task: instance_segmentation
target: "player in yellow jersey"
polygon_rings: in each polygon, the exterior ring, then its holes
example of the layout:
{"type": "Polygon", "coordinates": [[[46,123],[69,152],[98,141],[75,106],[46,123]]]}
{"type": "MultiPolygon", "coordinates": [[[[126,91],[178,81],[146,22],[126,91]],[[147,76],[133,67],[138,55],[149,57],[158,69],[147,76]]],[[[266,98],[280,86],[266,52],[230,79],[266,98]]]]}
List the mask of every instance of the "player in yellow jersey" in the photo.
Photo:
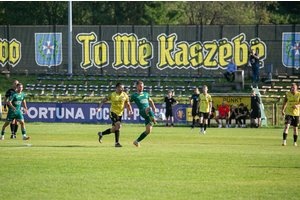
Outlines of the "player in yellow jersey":
{"type": "Polygon", "coordinates": [[[200,112],[199,117],[200,127],[201,129],[199,133],[207,134],[206,133],[206,128],[208,123],[208,119],[211,114],[212,103],[212,99],[210,95],[207,93],[208,89],[206,85],[204,85],[202,91],[203,89],[203,93],[199,95],[199,98],[197,107],[197,112],[199,112],[200,112]],[[203,120],[204,117],[204,122],[203,120]],[[200,110],[199,108],[200,107],[200,110]],[[198,110],[199,109],[199,111],[198,110]]]}
{"type": "Polygon", "coordinates": [[[294,134],[294,141],[293,145],[296,146],[297,146],[298,131],[299,122],[300,100],[300,94],[297,90],[297,85],[294,83],[292,83],[291,87],[291,91],[287,92],[285,97],[283,106],[282,107],[282,114],[285,118],[285,128],[283,132],[283,142],[282,146],[286,146],[286,140],[288,132],[288,130],[291,124],[293,126],[294,134]],[[284,112],[285,110],[286,108],[286,113],[284,112]]]}
{"type": "Polygon", "coordinates": [[[102,136],[105,135],[112,133],[115,133],[115,147],[122,147],[122,146],[119,142],[119,138],[121,126],[121,121],[125,105],[126,103],[128,117],[132,116],[133,115],[132,108],[129,102],[129,98],[125,92],[123,92],[125,86],[121,83],[117,83],[116,86],[116,91],[110,94],[101,101],[98,108],[97,107],[96,112],[99,112],[101,107],[103,106],[103,104],[109,100],[111,100],[110,119],[111,117],[112,123],[112,128],[107,129],[103,132],[99,132],[98,134],[99,138],[99,142],[102,143],[102,136]]]}

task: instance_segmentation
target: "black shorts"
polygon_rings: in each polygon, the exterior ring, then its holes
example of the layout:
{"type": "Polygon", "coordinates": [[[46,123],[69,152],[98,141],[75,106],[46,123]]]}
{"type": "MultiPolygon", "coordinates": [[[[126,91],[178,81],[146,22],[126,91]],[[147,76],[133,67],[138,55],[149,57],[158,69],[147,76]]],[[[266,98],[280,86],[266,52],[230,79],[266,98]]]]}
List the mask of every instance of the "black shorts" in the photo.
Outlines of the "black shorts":
{"type": "Polygon", "coordinates": [[[285,120],[285,124],[289,124],[295,127],[298,127],[299,125],[299,116],[296,116],[286,115],[285,120]]]}
{"type": "Polygon", "coordinates": [[[251,118],[256,119],[257,118],[261,118],[261,111],[259,110],[255,110],[257,111],[253,110],[251,113],[251,118]]]}
{"type": "Polygon", "coordinates": [[[197,116],[197,108],[192,108],[192,114],[193,118],[195,116],[197,116]]]}
{"type": "Polygon", "coordinates": [[[166,117],[170,117],[168,116],[173,117],[173,110],[168,110],[167,108],[166,113],[166,117]]]}
{"type": "Polygon", "coordinates": [[[199,117],[203,117],[204,119],[208,119],[209,115],[209,113],[206,113],[200,112],[199,117]]]}
{"type": "Polygon", "coordinates": [[[114,125],[114,123],[119,122],[121,122],[122,118],[122,116],[119,116],[113,112],[110,112],[110,117],[113,123],[111,124],[114,125]]]}

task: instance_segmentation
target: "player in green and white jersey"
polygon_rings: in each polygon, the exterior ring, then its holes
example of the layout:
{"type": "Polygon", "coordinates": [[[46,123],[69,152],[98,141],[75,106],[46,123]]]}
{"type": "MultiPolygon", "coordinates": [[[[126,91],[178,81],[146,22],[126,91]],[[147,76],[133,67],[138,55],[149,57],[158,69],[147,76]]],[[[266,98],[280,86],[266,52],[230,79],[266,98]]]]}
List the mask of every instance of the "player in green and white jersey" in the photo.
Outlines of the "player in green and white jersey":
{"type": "Polygon", "coordinates": [[[21,104],[23,104],[24,109],[24,113],[27,114],[27,107],[24,93],[22,93],[23,87],[24,86],[20,83],[18,83],[17,86],[16,92],[10,96],[10,98],[8,102],[9,108],[7,115],[6,121],[2,128],[1,136],[0,140],[4,140],[4,137],[5,131],[10,122],[12,122],[15,118],[20,123],[21,127],[22,134],[23,136],[23,140],[27,140],[31,138],[27,136],[26,135],[25,124],[21,110],[21,104]]]}
{"type": "Polygon", "coordinates": [[[140,147],[140,146],[139,142],[143,140],[147,135],[151,133],[152,128],[153,124],[156,124],[156,122],[154,118],[154,113],[156,113],[156,109],[154,104],[152,100],[147,92],[143,92],[144,84],[142,81],[138,81],[137,84],[136,89],[137,87],[137,93],[133,94],[130,99],[130,102],[135,102],[135,103],[139,109],[139,112],[141,116],[145,119],[146,131],[145,131],[140,135],[138,139],[133,142],[134,145],[138,147],[140,147]],[[150,108],[149,102],[153,108],[154,112],[153,112],[151,106],[150,108]]]}

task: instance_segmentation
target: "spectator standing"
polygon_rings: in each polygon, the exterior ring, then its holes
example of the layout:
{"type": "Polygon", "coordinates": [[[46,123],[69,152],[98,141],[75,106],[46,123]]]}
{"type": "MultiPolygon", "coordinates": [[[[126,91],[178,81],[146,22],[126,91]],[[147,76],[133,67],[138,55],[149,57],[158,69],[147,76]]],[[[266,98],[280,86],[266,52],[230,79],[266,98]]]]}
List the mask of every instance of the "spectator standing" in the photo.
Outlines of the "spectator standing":
{"type": "Polygon", "coordinates": [[[177,105],[178,104],[178,100],[177,102],[172,96],[172,93],[174,92],[170,91],[168,92],[168,96],[164,98],[164,100],[163,105],[165,102],[166,106],[166,123],[165,127],[168,127],[168,121],[170,116],[171,127],[172,129],[173,125],[173,120],[174,122],[173,113],[173,106],[177,105]]]}
{"type": "Polygon", "coordinates": [[[236,63],[235,63],[233,58],[231,58],[231,60],[229,64],[227,66],[227,70],[224,74],[224,75],[228,82],[233,82],[235,79],[235,71],[237,70],[237,66],[236,63]],[[232,80],[230,80],[229,76],[232,76],[232,80]]]}
{"type": "Polygon", "coordinates": [[[191,97],[190,100],[190,104],[192,107],[192,114],[193,120],[192,129],[196,128],[195,127],[195,118],[197,114],[197,107],[199,96],[199,89],[197,87],[194,89],[194,93],[191,97]]]}
{"type": "Polygon", "coordinates": [[[256,82],[255,81],[255,78],[257,83],[259,82],[259,75],[260,77],[259,70],[259,58],[258,53],[257,55],[253,49],[252,48],[249,58],[252,68],[252,83],[256,82]]]}
{"type": "Polygon", "coordinates": [[[259,128],[261,123],[261,112],[259,103],[260,105],[261,103],[260,98],[255,94],[255,90],[252,90],[251,103],[251,119],[253,124],[255,128],[259,128]],[[258,123],[257,125],[255,121],[257,117],[258,119],[258,123]]]}

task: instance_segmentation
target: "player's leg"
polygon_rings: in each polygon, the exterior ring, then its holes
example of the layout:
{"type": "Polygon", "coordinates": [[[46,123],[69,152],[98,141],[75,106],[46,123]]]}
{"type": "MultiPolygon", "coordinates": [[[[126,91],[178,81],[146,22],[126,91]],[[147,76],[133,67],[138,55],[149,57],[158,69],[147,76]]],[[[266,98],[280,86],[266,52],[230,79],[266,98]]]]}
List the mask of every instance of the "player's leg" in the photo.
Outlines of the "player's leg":
{"type": "Polygon", "coordinates": [[[291,116],[287,115],[286,114],[285,121],[285,127],[283,133],[283,141],[282,146],[286,146],[286,139],[288,134],[288,130],[292,121],[291,116]]]}
{"type": "Polygon", "coordinates": [[[203,134],[206,134],[206,130],[208,123],[209,114],[207,113],[205,113],[204,118],[204,129],[203,134]]]}
{"type": "Polygon", "coordinates": [[[153,112],[151,107],[149,107],[145,109],[146,115],[149,116],[151,121],[155,124],[156,124],[155,116],[153,112]]]}
{"type": "Polygon", "coordinates": [[[3,126],[2,129],[1,136],[0,140],[4,140],[4,136],[7,126],[11,123],[8,121],[6,121],[3,126]]]}
{"type": "Polygon", "coordinates": [[[166,109],[166,123],[165,127],[168,127],[168,123],[169,119],[170,116],[168,111],[166,109]]]}
{"type": "Polygon", "coordinates": [[[21,127],[22,137],[23,135],[23,140],[28,140],[31,138],[28,136],[26,136],[26,131],[25,124],[24,120],[19,119],[18,122],[20,123],[21,127]]]}
{"type": "Polygon", "coordinates": [[[173,126],[174,119],[172,114],[170,117],[171,125],[172,128],[173,126]]]}
{"type": "Polygon", "coordinates": [[[300,116],[293,116],[293,127],[294,133],[293,138],[294,136],[294,141],[293,145],[296,146],[297,146],[298,131],[299,117],[300,116]]]}
{"type": "Polygon", "coordinates": [[[114,130],[115,134],[115,147],[122,147],[122,146],[119,142],[120,131],[121,127],[121,121],[117,121],[115,124],[115,132],[114,130]]]}
{"type": "Polygon", "coordinates": [[[18,129],[18,122],[19,121],[15,120],[14,133],[14,138],[16,138],[16,136],[18,129]]]}
{"type": "Polygon", "coordinates": [[[14,137],[15,125],[15,120],[16,122],[15,118],[10,124],[11,134],[11,139],[15,138],[14,137]]]}
{"type": "Polygon", "coordinates": [[[203,114],[204,113],[200,112],[199,117],[200,128],[200,132],[198,133],[203,133],[204,129],[203,131],[203,114]]]}
{"type": "Polygon", "coordinates": [[[110,112],[110,116],[112,123],[112,127],[108,129],[106,129],[106,130],[102,132],[98,132],[99,140],[98,138],[99,143],[102,143],[102,137],[105,135],[109,135],[107,134],[114,133],[116,128],[115,126],[116,118],[116,117],[114,113],[110,112]]]}
{"type": "Polygon", "coordinates": [[[153,126],[152,121],[151,121],[149,116],[143,116],[143,115],[142,111],[141,114],[140,112],[141,116],[145,118],[146,131],[145,131],[138,137],[139,138],[132,143],[137,147],[141,147],[140,146],[139,142],[141,141],[151,133],[152,127],[153,126]]]}

